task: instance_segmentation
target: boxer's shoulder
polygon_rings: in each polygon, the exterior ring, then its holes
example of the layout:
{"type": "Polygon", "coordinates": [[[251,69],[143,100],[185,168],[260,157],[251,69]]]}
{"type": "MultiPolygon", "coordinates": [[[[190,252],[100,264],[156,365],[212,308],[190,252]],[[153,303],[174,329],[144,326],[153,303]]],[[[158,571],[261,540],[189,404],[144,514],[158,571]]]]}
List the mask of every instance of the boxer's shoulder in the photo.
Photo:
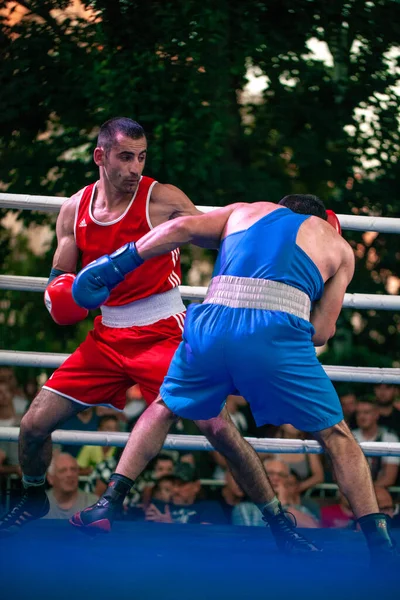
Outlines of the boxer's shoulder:
{"type": "Polygon", "coordinates": [[[65,200],[62,205],[60,210],[59,217],[66,219],[70,219],[74,220],[75,216],[75,212],[78,205],[82,196],[83,190],[81,190],[65,200]]]}
{"type": "Polygon", "coordinates": [[[157,182],[152,189],[151,194],[149,208],[151,225],[155,226],[172,219],[183,216],[190,216],[202,214],[195,206],[186,194],[179,188],[171,184],[165,184],[157,182]]]}
{"type": "Polygon", "coordinates": [[[272,203],[262,202],[248,203],[241,202],[230,205],[233,209],[227,222],[224,233],[224,237],[231,234],[247,229],[271,211],[276,207],[272,203]]]}
{"type": "Polygon", "coordinates": [[[82,197],[83,192],[84,188],[65,200],[62,205],[58,216],[57,223],[57,228],[66,231],[73,231],[74,227],[76,212],[77,207],[82,197]]]}

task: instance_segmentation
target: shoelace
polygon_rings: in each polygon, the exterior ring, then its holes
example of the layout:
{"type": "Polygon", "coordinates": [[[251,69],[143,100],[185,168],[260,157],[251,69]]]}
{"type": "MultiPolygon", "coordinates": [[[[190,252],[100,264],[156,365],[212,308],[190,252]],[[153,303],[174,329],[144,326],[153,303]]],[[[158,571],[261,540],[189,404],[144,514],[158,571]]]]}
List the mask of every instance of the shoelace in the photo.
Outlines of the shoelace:
{"type": "MultiPolygon", "coordinates": [[[[279,533],[283,535],[285,544],[291,544],[298,547],[300,545],[304,547],[313,547],[315,546],[300,534],[295,531],[294,528],[297,527],[297,521],[295,517],[291,512],[287,511],[283,511],[282,513],[271,518],[276,520],[279,524],[279,533]]],[[[267,518],[263,516],[262,519],[271,526],[270,522],[267,518]]]]}
{"type": "MultiPolygon", "coordinates": [[[[293,527],[297,527],[297,521],[295,515],[289,511],[285,510],[283,510],[280,514],[273,516],[271,514],[271,518],[282,519],[287,527],[288,527],[291,531],[293,527]],[[289,517],[290,515],[291,519],[284,517],[289,517]]],[[[263,515],[262,518],[263,521],[269,524],[268,518],[263,515]]]]}
{"type": "Polygon", "coordinates": [[[22,515],[18,515],[18,513],[23,513],[25,512],[31,516],[27,511],[22,511],[23,507],[27,504],[28,499],[27,495],[24,495],[21,499],[19,503],[8,513],[2,521],[5,523],[10,521],[13,519],[18,520],[18,518],[22,515]]]}

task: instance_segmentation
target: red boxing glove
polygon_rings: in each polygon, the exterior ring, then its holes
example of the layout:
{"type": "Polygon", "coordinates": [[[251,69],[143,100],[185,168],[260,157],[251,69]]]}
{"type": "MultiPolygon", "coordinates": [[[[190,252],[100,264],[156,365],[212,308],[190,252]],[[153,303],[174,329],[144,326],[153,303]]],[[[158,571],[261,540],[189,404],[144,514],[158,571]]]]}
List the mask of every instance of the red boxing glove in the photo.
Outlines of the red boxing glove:
{"type": "Polygon", "coordinates": [[[74,301],[72,294],[72,286],[75,279],[76,275],[72,273],[65,273],[55,278],[46,288],[44,296],[44,301],[47,309],[56,323],[60,325],[71,325],[83,320],[88,316],[88,310],[81,307],[74,301]]]}
{"type": "Polygon", "coordinates": [[[334,227],[334,228],[341,236],[341,226],[339,220],[337,216],[332,210],[328,209],[326,210],[327,216],[327,222],[334,227]]]}

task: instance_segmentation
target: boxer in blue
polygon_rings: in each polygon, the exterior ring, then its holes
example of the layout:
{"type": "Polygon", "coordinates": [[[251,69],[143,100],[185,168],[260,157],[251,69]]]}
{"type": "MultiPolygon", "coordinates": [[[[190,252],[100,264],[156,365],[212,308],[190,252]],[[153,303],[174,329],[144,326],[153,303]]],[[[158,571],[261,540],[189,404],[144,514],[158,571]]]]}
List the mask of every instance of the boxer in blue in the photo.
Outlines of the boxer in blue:
{"type": "Polygon", "coordinates": [[[157,400],[145,412],[136,425],[107,490],[98,503],[75,515],[70,523],[87,531],[109,531],[116,511],[135,480],[149,462],[160,450],[170,427],[178,416],[194,420],[216,449],[225,456],[238,483],[259,507],[280,548],[288,553],[313,552],[318,549],[297,532],[280,505],[257,455],[232,425],[224,405],[226,396],[237,391],[247,399],[258,425],[288,423],[313,434],[331,458],[340,489],[347,498],[365,536],[373,557],[380,562],[398,558],[389,530],[387,517],[379,512],[368,465],[362,452],[344,421],[339,399],[330,381],[316,357],[314,346],[323,345],[333,336],[346,289],[353,276],[354,256],[351,247],[340,235],[340,225],[332,212],[329,217],[322,202],[313,195],[286,196],[278,205],[272,203],[236,204],[199,216],[179,218],[155,228],[135,244],[128,244],[112,255],[103,257],[82,270],[75,280],[73,291],[76,302],[86,308],[93,308],[104,302],[113,288],[145,260],[188,243],[206,247],[219,247],[219,254],[204,304],[189,306],[182,342],[175,354],[157,400]]]}

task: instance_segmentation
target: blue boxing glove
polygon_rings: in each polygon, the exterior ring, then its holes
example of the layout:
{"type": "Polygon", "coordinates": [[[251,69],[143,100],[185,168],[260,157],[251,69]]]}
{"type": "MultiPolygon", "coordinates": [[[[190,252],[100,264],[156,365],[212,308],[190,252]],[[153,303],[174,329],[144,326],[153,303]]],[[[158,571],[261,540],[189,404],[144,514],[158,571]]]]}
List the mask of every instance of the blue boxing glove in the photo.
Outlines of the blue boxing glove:
{"type": "Polygon", "coordinates": [[[105,255],[94,261],[81,270],[77,275],[72,286],[72,295],[75,301],[78,305],[87,309],[92,309],[97,308],[106,302],[111,292],[117,285],[123,281],[126,275],[134,270],[144,262],[138,253],[134,241],[126,244],[110,255],[105,255]]]}

